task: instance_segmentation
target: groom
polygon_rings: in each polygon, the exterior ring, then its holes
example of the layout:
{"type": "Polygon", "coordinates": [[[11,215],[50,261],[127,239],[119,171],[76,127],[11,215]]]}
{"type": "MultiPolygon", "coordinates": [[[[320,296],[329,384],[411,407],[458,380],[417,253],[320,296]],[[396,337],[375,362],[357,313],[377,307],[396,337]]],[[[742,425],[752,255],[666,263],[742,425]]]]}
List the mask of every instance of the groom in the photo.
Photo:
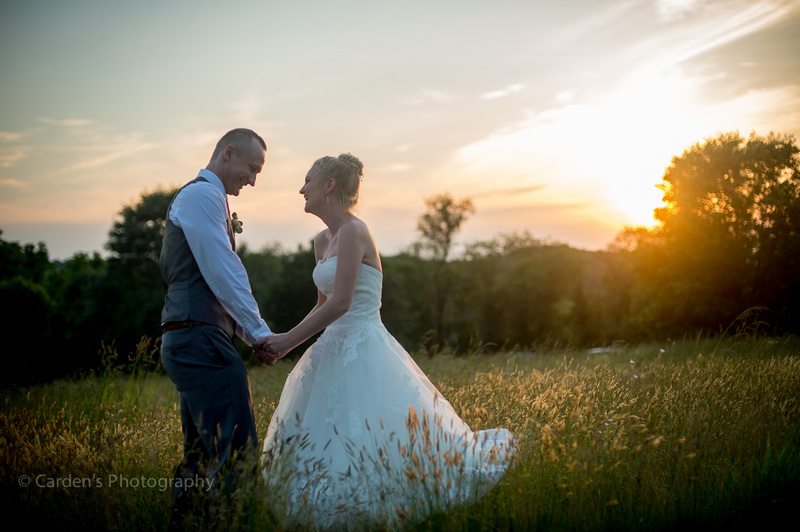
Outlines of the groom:
{"type": "Polygon", "coordinates": [[[221,470],[229,471],[236,459],[256,450],[256,431],[247,368],[232,344],[236,333],[254,348],[258,364],[275,365],[275,359],[262,347],[271,331],[260,315],[244,266],[235,252],[234,232],[226,195],[238,196],[242,186],[253,186],[265,163],[266,144],[260,136],[248,129],[235,129],[225,134],[217,143],[208,166],[176,194],[167,212],[166,227],[160,261],[161,273],[167,288],[161,319],[164,330],[161,351],[162,366],[179,391],[185,454],[176,470],[173,485],[172,524],[179,527],[192,507],[192,486],[218,489],[221,470]]]}

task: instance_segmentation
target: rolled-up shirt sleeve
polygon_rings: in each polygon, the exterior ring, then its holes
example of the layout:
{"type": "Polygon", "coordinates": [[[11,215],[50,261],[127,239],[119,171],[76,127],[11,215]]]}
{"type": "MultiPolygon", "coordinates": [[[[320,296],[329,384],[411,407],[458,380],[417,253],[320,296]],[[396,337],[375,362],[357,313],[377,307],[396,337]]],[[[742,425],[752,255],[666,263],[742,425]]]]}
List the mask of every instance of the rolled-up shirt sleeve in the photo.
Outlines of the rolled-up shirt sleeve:
{"type": "Polygon", "coordinates": [[[237,323],[237,333],[249,346],[272,334],[266,323],[261,317],[257,304],[253,296],[246,271],[240,259],[232,249],[227,230],[228,213],[224,194],[214,183],[199,182],[183,189],[175,199],[170,212],[170,219],[174,224],[182,229],[197,264],[204,279],[223,307],[237,323]]]}

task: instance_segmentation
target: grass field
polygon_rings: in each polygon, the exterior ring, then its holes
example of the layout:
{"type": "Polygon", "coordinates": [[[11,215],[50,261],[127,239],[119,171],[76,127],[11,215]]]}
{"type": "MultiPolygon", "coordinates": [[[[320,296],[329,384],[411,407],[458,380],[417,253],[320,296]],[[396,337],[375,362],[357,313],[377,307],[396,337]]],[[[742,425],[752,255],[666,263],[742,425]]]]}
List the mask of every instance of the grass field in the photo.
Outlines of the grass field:
{"type": "MultiPolygon", "coordinates": [[[[599,354],[557,349],[520,353],[417,356],[418,362],[473,430],[505,426],[521,439],[516,462],[500,484],[475,505],[432,516],[416,528],[422,530],[573,530],[770,529],[800,501],[800,338],[699,339],[622,348],[599,354]]],[[[143,530],[168,528],[170,490],[164,486],[182,453],[177,393],[167,377],[141,367],[129,374],[110,370],[102,374],[2,392],[0,411],[0,488],[8,522],[19,521],[27,528],[143,530]]],[[[251,368],[251,380],[258,430],[262,438],[292,363],[287,361],[273,368],[251,368]]],[[[260,501],[264,491],[257,482],[225,521],[233,529],[267,530],[279,528],[260,501]]],[[[145,342],[140,349],[145,358],[154,348],[145,342]]]]}

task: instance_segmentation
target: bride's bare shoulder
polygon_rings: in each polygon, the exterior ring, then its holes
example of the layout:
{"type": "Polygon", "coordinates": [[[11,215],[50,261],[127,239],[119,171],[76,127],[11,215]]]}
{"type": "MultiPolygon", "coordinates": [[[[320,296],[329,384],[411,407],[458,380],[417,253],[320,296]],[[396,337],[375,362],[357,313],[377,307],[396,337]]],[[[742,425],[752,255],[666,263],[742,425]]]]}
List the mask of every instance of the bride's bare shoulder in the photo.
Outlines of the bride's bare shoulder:
{"type": "Polygon", "coordinates": [[[354,217],[347,222],[349,232],[353,242],[358,242],[358,246],[363,250],[362,262],[371,266],[380,271],[382,270],[380,258],[375,241],[367,224],[362,220],[356,217],[354,217]]]}
{"type": "Polygon", "coordinates": [[[360,235],[371,235],[370,231],[367,225],[364,221],[356,217],[352,217],[345,225],[349,226],[349,230],[356,232],[360,235]]]}

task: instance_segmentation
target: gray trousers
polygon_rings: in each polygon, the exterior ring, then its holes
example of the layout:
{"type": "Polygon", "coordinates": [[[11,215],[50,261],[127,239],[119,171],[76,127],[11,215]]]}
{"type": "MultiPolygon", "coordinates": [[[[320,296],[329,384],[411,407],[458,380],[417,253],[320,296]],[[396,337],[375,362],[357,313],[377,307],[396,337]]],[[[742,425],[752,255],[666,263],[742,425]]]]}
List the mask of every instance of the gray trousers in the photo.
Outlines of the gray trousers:
{"type": "Polygon", "coordinates": [[[219,474],[223,468],[230,469],[234,458],[257,450],[257,437],[247,368],[233,345],[232,339],[219,327],[202,324],[166,332],[162,338],[161,355],[162,365],[180,393],[180,404],[184,442],[184,457],[176,469],[173,496],[174,506],[189,508],[191,496],[185,488],[197,484],[186,480],[200,477],[214,481],[216,490],[224,477],[219,474]]]}

